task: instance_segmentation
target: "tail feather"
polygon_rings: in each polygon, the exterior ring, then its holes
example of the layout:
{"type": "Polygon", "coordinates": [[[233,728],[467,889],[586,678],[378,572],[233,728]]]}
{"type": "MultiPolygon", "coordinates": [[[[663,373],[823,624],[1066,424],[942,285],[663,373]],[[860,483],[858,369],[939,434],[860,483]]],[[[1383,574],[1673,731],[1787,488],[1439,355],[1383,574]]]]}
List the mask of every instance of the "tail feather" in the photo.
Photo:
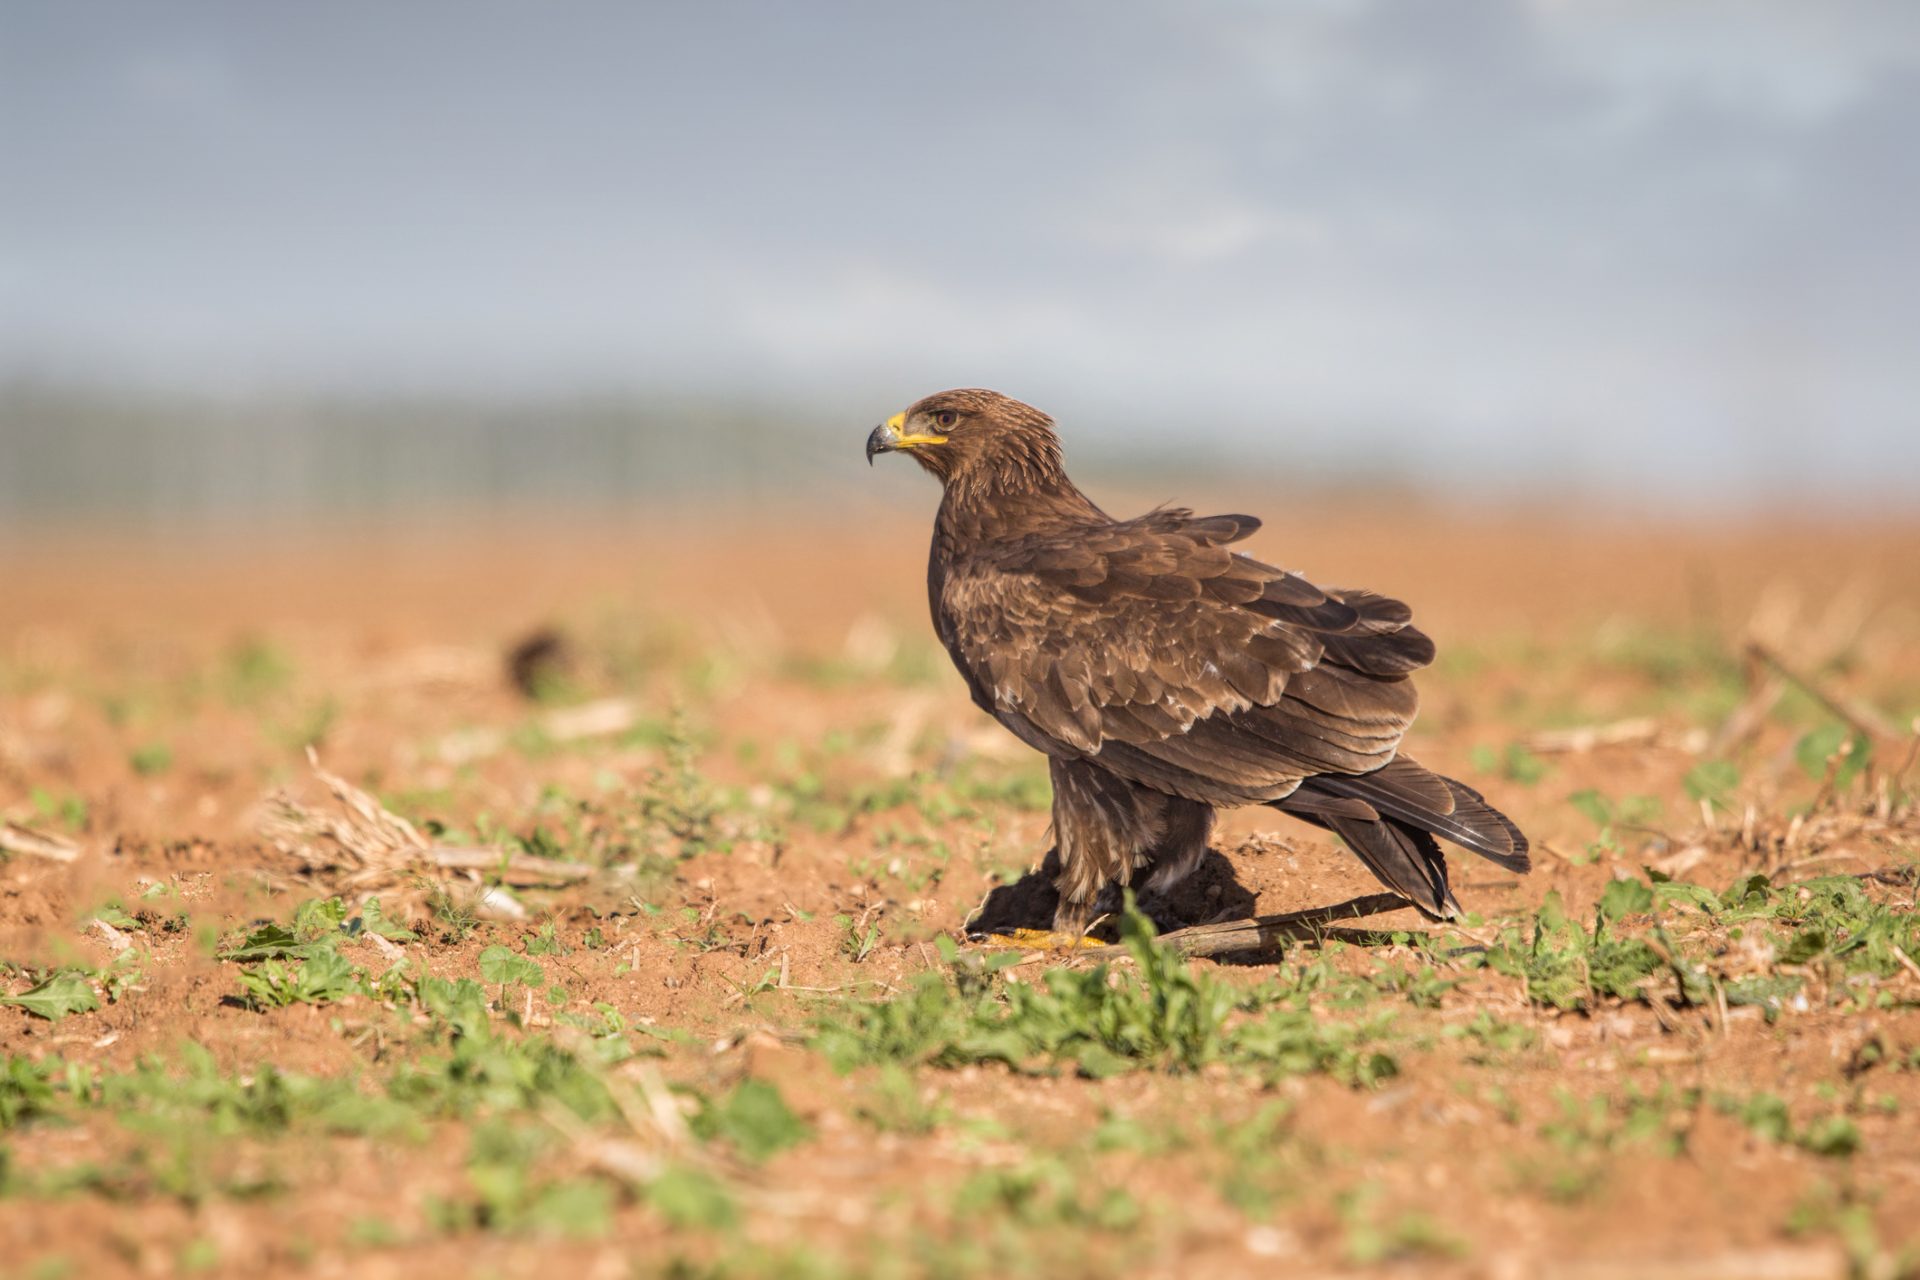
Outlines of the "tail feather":
{"type": "Polygon", "coordinates": [[[1527,837],[1505,814],[1491,806],[1478,791],[1450,777],[1442,779],[1456,795],[1455,819],[1469,826],[1482,837],[1483,844],[1465,846],[1510,870],[1525,873],[1531,870],[1530,843],[1527,837]]]}
{"type": "Polygon", "coordinates": [[[1407,757],[1397,757],[1387,765],[1370,773],[1355,775],[1323,774],[1307,779],[1300,789],[1363,800],[1385,814],[1442,837],[1511,870],[1523,873],[1531,869],[1528,840],[1506,816],[1490,806],[1478,792],[1463,783],[1437,775],[1407,757]]]}
{"type": "Polygon", "coordinates": [[[1370,822],[1333,816],[1327,822],[1383,884],[1402,895],[1425,913],[1440,919],[1452,919],[1463,912],[1449,885],[1445,856],[1430,834],[1391,819],[1370,822]]]}
{"type": "Polygon", "coordinates": [[[1528,840],[1513,822],[1489,804],[1472,787],[1429,771],[1401,756],[1380,769],[1361,775],[1322,774],[1306,779],[1292,795],[1272,802],[1272,807],[1338,834],[1383,884],[1403,896],[1428,915],[1444,919],[1459,915],[1461,908],[1450,887],[1445,857],[1434,837],[1440,836],[1513,871],[1529,871],[1528,840]]]}

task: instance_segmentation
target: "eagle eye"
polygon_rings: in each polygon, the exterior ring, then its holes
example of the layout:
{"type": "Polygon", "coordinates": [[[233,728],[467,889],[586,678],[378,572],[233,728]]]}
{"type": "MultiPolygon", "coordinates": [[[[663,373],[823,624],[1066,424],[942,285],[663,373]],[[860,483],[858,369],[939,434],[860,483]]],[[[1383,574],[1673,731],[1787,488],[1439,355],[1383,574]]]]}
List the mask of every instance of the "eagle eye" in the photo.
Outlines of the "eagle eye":
{"type": "Polygon", "coordinates": [[[952,410],[940,410],[934,414],[934,420],[941,428],[952,428],[958,420],[958,414],[952,410]]]}

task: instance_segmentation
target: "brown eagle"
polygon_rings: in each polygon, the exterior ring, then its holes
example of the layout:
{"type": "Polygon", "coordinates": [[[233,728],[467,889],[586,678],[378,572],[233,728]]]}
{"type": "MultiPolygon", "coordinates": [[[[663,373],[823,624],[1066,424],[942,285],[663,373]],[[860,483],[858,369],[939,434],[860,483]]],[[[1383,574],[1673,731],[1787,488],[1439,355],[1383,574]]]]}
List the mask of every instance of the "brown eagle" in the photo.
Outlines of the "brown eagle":
{"type": "Polygon", "coordinates": [[[1068,479],[1051,418],[999,393],[971,388],[933,394],[871,431],[865,454],[905,451],[945,485],[931,545],[927,588],[935,629],[979,706],[1050,761],[1058,932],[1078,933],[1113,902],[1112,887],[1137,883],[1162,892],[1192,871],[1204,856],[1216,807],[1262,804],[1336,833],[1384,884],[1433,917],[1459,912],[1436,835],[1518,872],[1529,869],[1527,838],[1472,788],[1429,771],[1397,751],[1418,704],[1409,674],[1429,664],[1436,650],[1403,603],[1364,590],[1328,589],[1229,549],[1260,527],[1253,517],[1161,508],[1127,521],[1110,518],[1068,479]]]}

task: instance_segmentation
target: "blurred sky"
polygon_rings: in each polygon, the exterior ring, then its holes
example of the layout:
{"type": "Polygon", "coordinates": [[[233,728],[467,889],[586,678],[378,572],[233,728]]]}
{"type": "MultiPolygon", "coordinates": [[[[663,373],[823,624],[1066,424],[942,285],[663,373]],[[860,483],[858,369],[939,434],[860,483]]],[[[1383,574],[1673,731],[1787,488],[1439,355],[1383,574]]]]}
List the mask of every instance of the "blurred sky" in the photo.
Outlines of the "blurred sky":
{"type": "Polygon", "coordinates": [[[22,3],[0,10],[0,374],[208,390],[450,391],[511,395],[617,389],[737,398],[862,425],[940,386],[994,385],[1057,413],[1078,453],[1099,433],[1253,443],[1264,461],[1343,465],[1380,450],[1439,485],[1515,484],[1544,475],[1622,493],[1809,491],[1920,502],[1920,6],[1909,0],[1297,0],[1291,3],[334,3],[22,3]]]}

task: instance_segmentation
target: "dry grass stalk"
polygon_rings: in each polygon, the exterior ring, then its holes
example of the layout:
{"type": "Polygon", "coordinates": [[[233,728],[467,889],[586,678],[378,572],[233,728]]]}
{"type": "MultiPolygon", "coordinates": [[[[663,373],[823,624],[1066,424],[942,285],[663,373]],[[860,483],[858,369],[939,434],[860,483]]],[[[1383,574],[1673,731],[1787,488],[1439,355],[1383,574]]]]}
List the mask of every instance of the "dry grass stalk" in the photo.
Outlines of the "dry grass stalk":
{"type": "Polygon", "coordinates": [[[499,849],[488,847],[465,847],[431,846],[425,853],[436,867],[447,870],[467,870],[497,873],[504,882],[524,886],[560,885],[577,882],[592,876],[596,869],[588,864],[521,854],[504,855],[499,849]]]}
{"type": "Polygon", "coordinates": [[[77,860],[80,851],[75,843],[63,837],[47,834],[10,821],[0,820],[0,850],[10,854],[70,864],[77,860]]]}
{"type": "Polygon", "coordinates": [[[570,884],[589,878],[595,870],[586,864],[515,854],[492,848],[450,847],[431,844],[410,822],[386,809],[374,797],[322,767],[311,747],[307,753],[314,776],[329,790],[334,804],[331,812],[308,806],[283,788],[267,796],[258,826],[264,836],[311,875],[333,879],[340,887],[365,892],[420,882],[423,877],[458,877],[475,886],[476,898],[490,892],[482,886],[483,876],[492,876],[505,883],[525,886],[570,884]]]}
{"type": "Polygon", "coordinates": [[[1848,862],[1870,870],[1863,873],[1880,880],[1909,874],[1899,863],[1911,862],[1920,843],[1920,798],[1907,783],[1920,752],[1920,724],[1916,728],[1900,767],[1884,773],[1871,766],[1851,786],[1836,786],[1842,765],[1853,748],[1848,742],[1827,761],[1826,775],[1809,809],[1787,816],[1775,806],[1748,804],[1738,827],[1711,821],[1673,838],[1675,848],[1729,851],[1773,879],[1792,878],[1796,873],[1829,874],[1848,862]]]}
{"type": "Polygon", "coordinates": [[[429,844],[409,822],[383,807],[375,798],[320,766],[316,750],[309,747],[306,753],[314,776],[328,789],[340,811],[328,814],[308,807],[282,788],[266,799],[266,810],[260,822],[261,831],[282,851],[312,870],[341,869],[351,872],[398,872],[422,861],[429,844]]]}
{"type": "MultiPolygon", "coordinates": [[[[551,742],[565,743],[620,735],[634,729],[644,718],[641,705],[629,698],[610,698],[547,712],[536,719],[535,723],[541,735],[551,742]]],[[[511,739],[509,732],[496,728],[483,728],[451,734],[441,739],[436,749],[438,757],[448,763],[459,764],[496,755],[507,747],[511,739]]]]}
{"type": "Polygon", "coordinates": [[[1550,1263],[1537,1274],[1548,1280],[1843,1280],[1852,1273],[1846,1252],[1838,1245],[1825,1244],[1808,1246],[1784,1246],[1675,1259],[1640,1258],[1550,1263]]]}
{"type": "MultiPolygon", "coordinates": [[[[549,1100],[541,1109],[541,1116],[567,1139],[576,1157],[590,1170],[638,1192],[643,1190],[675,1165],[698,1168],[727,1183],[735,1194],[753,1198],[754,1190],[742,1182],[751,1172],[698,1142],[690,1128],[681,1102],[652,1064],[630,1064],[598,1074],[616,1108],[625,1132],[611,1133],[593,1129],[566,1108],[549,1100]]],[[[564,1026],[555,1031],[555,1041],[584,1062],[592,1061],[585,1036],[564,1026]]]]}
{"type": "Polygon", "coordinates": [[[1601,746],[1649,745],[1660,739],[1661,727],[1658,721],[1650,717],[1637,717],[1601,725],[1588,725],[1571,728],[1539,731],[1526,736],[1522,741],[1529,749],[1541,754],[1584,753],[1601,746]]]}
{"type": "Polygon", "coordinates": [[[1611,723],[1535,732],[1523,738],[1524,745],[1538,754],[1579,754],[1606,747],[1667,745],[1696,754],[1707,746],[1707,736],[1701,731],[1672,732],[1652,717],[1637,717],[1611,723]]]}
{"type": "MultiPolygon", "coordinates": [[[[1842,702],[1855,712],[1859,709],[1818,686],[1804,672],[1822,669],[1857,645],[1871,613],[1870,594],[1858,584],[1838,594],[1818,620],[1801,620],[1798,600],[1779,590],[1768,591],[1749,622],[1742,653],[1747,696],[1714,733],[1704,749],[1708,756],[1723,756],[1758,735],[1770,714],[1795,683],[1852,724],[1852,715],[1837,709],[1842,702]]],[[[1876,714],[1867,718],[1885,725],[1876,714]]]]}
{"type": "Polygon", "coordinates": [[[1903,735],[1900,729],[1873,708],[1832,690],[1784,658],[1770,646],[1756,640],[1747,642],[1746,652],[1752,661],[1769,668],[1783,679],[1800,688],[1834,715],[1862,734],[1880,740],[1899,740],[1903,735]]]}
{"type": "Polygon", "coordinates": [[[125,952],[133,945],[132,940],[124,933],[104,919],[96,918],[90,921],[90,927],[99,933],[116,954],[125,952]]]}

